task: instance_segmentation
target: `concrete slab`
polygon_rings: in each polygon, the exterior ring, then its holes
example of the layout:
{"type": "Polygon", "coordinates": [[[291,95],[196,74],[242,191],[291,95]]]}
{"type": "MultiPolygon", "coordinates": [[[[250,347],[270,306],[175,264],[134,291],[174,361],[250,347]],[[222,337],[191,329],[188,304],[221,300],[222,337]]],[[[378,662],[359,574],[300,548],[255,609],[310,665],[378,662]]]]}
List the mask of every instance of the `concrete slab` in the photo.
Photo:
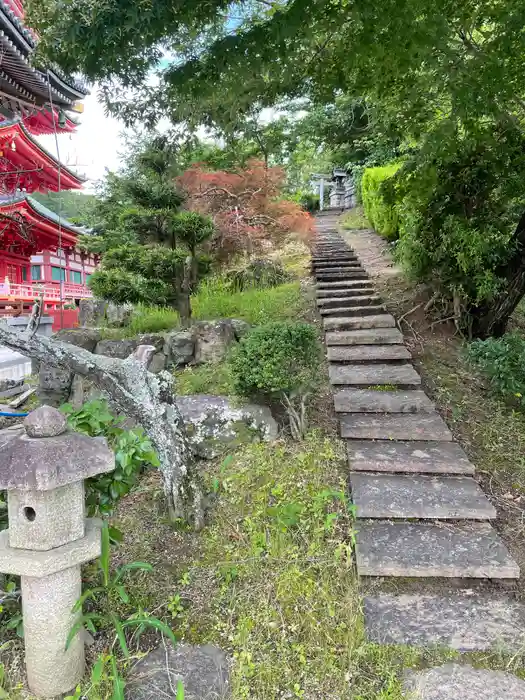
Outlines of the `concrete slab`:
{"type": "Polygon", "coordinates": [[[434,595],[406,594],[399,595],[383,594],[365,597],[364,602],[365,628],[370,641],[382,644],[395,644],[413,646],[443,646],[463,652],[484,651],[496,648],[512,651],[522,650],[525,645],[525,605],[507,598],[498,599],[491,593],[489,597],[482,597],[470,589],[445,597],[434,595]]]}
{"type": "Polygon", "coordinates": [[[473,667],[450,663],[439,667],[416,672],[412,671],[407,671],[403,687],[407,699],[416,700],[525,700],[525,681],[519,679],[514,675],[501,671],[493,671],[474,669],[473,667]]]}
{"type": "Polygon", "coordinates": [[[346,331],[327,332],[325,336],[326,346],[374,345],[389,344],[399,344],[403,343],[403,335],[398,329],[385,327],[381,328],[361,329],[346,331]]]}
{"type": "Polygon", "coordinates": [[[489,520],[496,518],[496,511],[473,478],[461,476],[400,475],[396,474],[377,474],[353,472],[350,477],[353,502],[357,510],[357,518],[386,518],[453,519],[489,520]]]}
{"type": "Polygon", "coordinates": [[[519,568],[501,540],[489,523],[481,522],[471,522],[458,524],[448,523],[412,523],[383,520],[357,520],[356,525],[356,556],[358,573],[363,576],[470,578],[515,579],[519,577],[519,568]]]}
{"type": "Polygon", "coordinates": [[[325,331],[344,330],[351,330],[377,328],[395,328],[395,318],[390,314],[381,314],[364,317],[347,318],[341,317],[332,317],[324,319],[323,324],[325,331]]]}
{"type": "Polygon", "coordinates": [[[444,421],[436,411],[432,413],[417,413],[405,414],[401,413],[363,414],[340,414],[341,438],[377,440],[399,440],[452,441],[452,435],[444,421]]]}
{"type": "Polygon", "coordinates": [[[334,391],[334,401],[335,411],[339,413],[401,413],[434,412],[435,406],[422,390],[395,391],[383,391],[343,388],[334,391]]]}
{"type": "Polygon", "coordinates": [[[410,364],[397,365],[383,364],[361,364],[357,365],[339,364],[329,363],[329,376],[331,385],[366,386],[394,385],[409,386],[419,386],[421,383],[421,377],[410,364]]]}
{"type": "Polygon", "coordinates": [[[371,345],[329,346],[327,349],[327,357],[330,362],[359,362],[390,361],[411,360],[411,354],[404,345],[394,345],[371,345]]]}
{"type": "Polygon", "coordinates": [[[383,305],[357,306],[351,306],[343,302],[341,306],[336,308],[324,307],[318,309],[321,316],[326,317],[334,316],[337,317],[355,316],[376,315],[386,312],[386,307],[383,305]]]}
{"type": "Polygon", "coordinates": [[[389,473],[463,474],[468,475],[474,474],[475,469],[460,446],[455,442],[395,441],[381,441],[347,440],[346,445],[350,468],[354,471],[369,471],[389,473]]]}

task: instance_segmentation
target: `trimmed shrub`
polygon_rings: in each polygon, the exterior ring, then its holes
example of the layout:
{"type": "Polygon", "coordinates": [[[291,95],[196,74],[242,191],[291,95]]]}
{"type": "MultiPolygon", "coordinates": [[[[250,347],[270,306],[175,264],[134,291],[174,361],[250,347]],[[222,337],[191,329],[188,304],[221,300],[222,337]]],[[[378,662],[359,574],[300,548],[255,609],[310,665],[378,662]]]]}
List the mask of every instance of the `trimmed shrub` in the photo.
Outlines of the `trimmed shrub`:
{"type": "Polygon", "coordinates": [[[319,365],[320,349],[315,327],[305,323],[285,322],[273,322],[254,328],[246,334],[232,354],[230,362],[235,391],[241,395],[248,396],[264,395],[271,398],[280,398],[284,395],[290,395],[304,390],[313,382],[315,372],[319,365]]]}
{"type": "Polygon", "coordinates": [[[386,196],[386,185],[400,167],[401,163],[393,163],[380,167],[366,168],[363,175],[361,184],[362,196],[366,217],[376,231],[390,240],[395,240],[398,236],[399,223],[397,209],[391,197],[386,196]]]}

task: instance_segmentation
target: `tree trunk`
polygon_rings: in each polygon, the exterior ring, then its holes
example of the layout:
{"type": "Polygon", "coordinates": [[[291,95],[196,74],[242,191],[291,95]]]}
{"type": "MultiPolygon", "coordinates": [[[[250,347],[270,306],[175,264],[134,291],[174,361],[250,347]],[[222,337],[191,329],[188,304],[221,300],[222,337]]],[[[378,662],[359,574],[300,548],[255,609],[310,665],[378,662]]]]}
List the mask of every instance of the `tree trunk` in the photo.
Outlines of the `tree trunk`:
{"type": "Polygon", "coordinates": [[[478,338],[499,337],[505,333],[509,319],[518,304],[525,294],[525,213],[524,211],[509,244],[514,247],[514,253],[507,263],[496,268],[495,273],[499,278],[505,280],[501,291],[488,303],[470,310],[472,318],[472,335],[478,338]]]}
{"type": "Polygon", "coordinates": [[[181,325],[186,328],[189,324],[191,319],[191,298],[193,271],[193,262],[194,258],[192,256],[188,256],[185,261],[183,271],[183,276],[177,296],[177,306],[181,319],[181,325]]]}
{"type": "Polygon", "coordinates": [[[67,369],[91,380],[102,389],[119,410],[139,423],[148,435],[159,458],[170,517],[181,519],[200,530],[204,524],[203,493],[187,438],[183,420],[174,399],[172,376],[167,372],[160,372],[157,376],[147,371],[147,363],[156,349],[152,346],[140,346],[134,355],[124,360],[95,355],[84,349],[56,340],[37,335],[32,337],[9,329],[0,323],[0,343],[27,356],[55,367],[67,369]]]}

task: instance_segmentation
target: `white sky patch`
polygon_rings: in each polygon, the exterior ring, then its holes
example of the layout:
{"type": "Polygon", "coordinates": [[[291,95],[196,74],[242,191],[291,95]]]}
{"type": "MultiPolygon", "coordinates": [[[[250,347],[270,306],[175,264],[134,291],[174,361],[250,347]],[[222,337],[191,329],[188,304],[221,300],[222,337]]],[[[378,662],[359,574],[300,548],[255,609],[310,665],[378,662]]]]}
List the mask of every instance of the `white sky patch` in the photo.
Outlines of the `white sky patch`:
{"type": "MultiPolygon", "coordinates": [[[[96,87],[83,101],[85,106],[84,113],[78,116],[80,123],[75,133],[71,134],[58,134],[61,161],[89,179],[84,188],[88,192],[93,190],[94,183],[104,176],[106,169],[117,170],[121,162],[119,155],[124,151],[122,134],[124,130],[122,123],[114,118],[105,115],[103,105],[97,100],[96,87]]],[[[41,144],[55,156],[56,148],[54,135],[46,135],[38,138],[41,144]]]]}

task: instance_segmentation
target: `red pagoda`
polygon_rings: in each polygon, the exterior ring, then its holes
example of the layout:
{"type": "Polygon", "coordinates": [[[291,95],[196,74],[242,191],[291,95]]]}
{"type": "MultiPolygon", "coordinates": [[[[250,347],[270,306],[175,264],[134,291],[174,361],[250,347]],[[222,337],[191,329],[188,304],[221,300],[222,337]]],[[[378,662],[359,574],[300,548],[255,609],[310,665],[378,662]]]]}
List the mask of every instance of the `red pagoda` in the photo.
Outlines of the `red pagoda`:
{"type": "Polygon", "coordinates": [[[43,69],[32,65],[31,60],[37,41],[37,35],[25,26],[23,0],[0,0],[0,40],[2,59],[0,63],[0,314],[19,314],[29,310],[33,300],[44,292],[44,310],[50,312],[92,294],[86,284],[95,265],[95,260],[76,251],[77,235],[86,232],[48,209],[31,197],[31,193],[80,189],[85,181],[80,175],[58,161],[56,157],[41,146],[35,137],[45,134],[72,133],[77,126],[73,113],[81,111],[80,101],[89,93],[86,86],[52,66],[43,69]]]}

